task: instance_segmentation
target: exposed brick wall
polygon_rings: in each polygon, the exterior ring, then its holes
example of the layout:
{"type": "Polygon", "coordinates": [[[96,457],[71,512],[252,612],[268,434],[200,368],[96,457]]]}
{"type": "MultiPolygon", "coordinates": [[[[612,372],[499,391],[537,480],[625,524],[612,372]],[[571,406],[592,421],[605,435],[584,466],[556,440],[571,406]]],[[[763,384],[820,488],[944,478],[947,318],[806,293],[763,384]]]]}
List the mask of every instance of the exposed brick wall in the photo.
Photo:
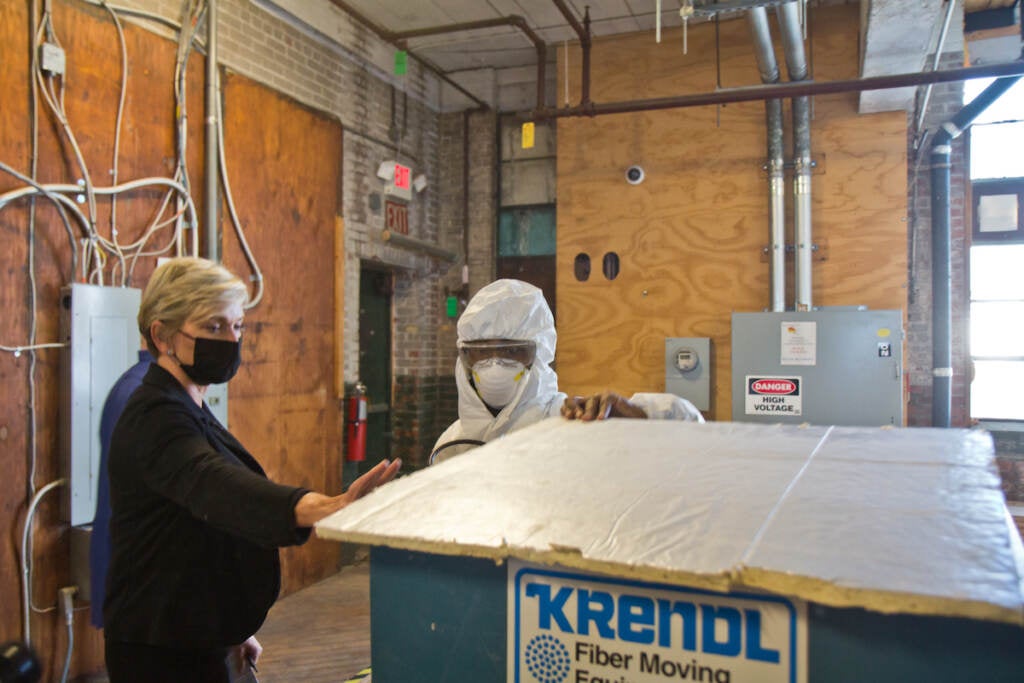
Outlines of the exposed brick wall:
{"type": "Polygon", "coordinates": [[[407,471],[421,468],[427,465],[429,454],[439,433],[429,427],[443,423],[442,429],[451,421],[455,397],[454,384],[450,375],[445,377],[422,377],[408,376],[399,378],[395,385],[395,410],[393,414],[394,455],[403,459],[403,468],[407,471]]]}
{"type": "Polygon", "coordinates": [[[447,113],[439,117],[438,190],[438,242],[460,255],[456,263],[439,262],[434,265],[435,278],[428,282],[413,274],[398,276],[395,297],[396,326],[395,339],[394,453],[408,459],[411,466],[422,466],[437,437],[457,416],[457,393],[453,372],[456,356],[456,318],[447,317],[446,302],[448,296],[457,297],[459,314],[469,296],[494,278],[494,228],[496,220],[496,115],[492,112],[447,113]],[[467,135],[468,141],[469,170],[468,195],[463,185],[467,135]],[[463,266],[468,268],[469,286],[462,287],[463,266]],[[467,263],[464,256],[467,242],[470,257],[467,263]],[[468,240],[463,239],[468,224],[468,240]]]}
{"type": "MultiPolygon", "coordinates": [[[[345,381],[354,382],[358,375],[359,272],[361,260],[371,260],[380,265],[412,270],[429,280],[438,277],[431,257],[386,245],[379,239],[384,223],[382,204],[383,181],[375,176],[380,161],[396,159],[412,167],[415,174],[425,173],[428,178],[428,192],[417,194],[409,204],[410,236],[427,241],[436,241],[438,194],[429,188],[437,185],[438,121],[438,78],[411,59],[406,76],[392,76],[383,63],[393,50],[355,20],[337,21],[344,45],[334,43],[312,31],[289,23],[245,0],[220,0],[218,15],[218,60],[227,70],[237,72],[289,96],[309,106],[337,116],[344,130],[343,190],[346,264],[345,301],[345,381]]],[[[179,0],[129,0],[124,4],[176,19],[181,4],[179,0]]]]}
{"type": "MultiPolygon", "coordinates": [[[[932,424],[932,311],[930,136],[916,153],[913,147],[914,130],[910,130],[908,137],[908,211],[911,223],[909,234],[910,264],[908,302],[907,359],[909,398],[907,422],[909,426],[928,426],[932,424]]],[[[965,199],[969,181],[963,136],[953,140],[950,202],[951,210],[951,286],[953,369],[951,426],[966,426],[969,422],[969,384],[970,362],[968,346],[968,303],[969,293],[967,275],[970,230],[966,223],[965,199]]],[[[923,128],[933,131],[963,107],[963,83],[937,84],[933,89],[923,128]]],[[[940,68],[953,68],[963,64],[962,52],[943,55],[940,68]]],[[[914,121],[911,112],[908,119],[911,129],[914,121]]]]}

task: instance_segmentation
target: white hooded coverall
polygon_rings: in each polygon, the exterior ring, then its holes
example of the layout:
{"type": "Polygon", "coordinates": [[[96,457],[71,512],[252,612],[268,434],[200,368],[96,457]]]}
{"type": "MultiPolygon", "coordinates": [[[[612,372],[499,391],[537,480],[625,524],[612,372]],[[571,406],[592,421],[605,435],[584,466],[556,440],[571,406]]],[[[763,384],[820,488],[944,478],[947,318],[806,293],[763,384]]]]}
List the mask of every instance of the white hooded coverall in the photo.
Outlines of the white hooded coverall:
{"type": "MultiPolygon", "coordinates": [[[[434,450],[446,443],[459,439],[471,439],[485,442],[552,416],[558,416],[567,394],[558,391],[556,374],[549,365],[554,359],[556,339],[553,316],[540,289],[527,283],[511,279],[500,279],[485,286],[470,300],[457,325],[458,341],[497,339],[534,341],[537,353],[531,367],[520,381],[512,400],[495,417],[470,383],[467,370],[461,358],[456,361],[455,372],[458,394],[459,419],[445,430],[434,445],[434,450]]],[[[658,393],[636,393],[629,400],[644,409],[650,419],[677,419],[704,422],[702,415],[690,402],[670,394],[658,393]]],[[[438,454],[438,460],[444,459],[465,450],[455,447],[438,454]]]]}

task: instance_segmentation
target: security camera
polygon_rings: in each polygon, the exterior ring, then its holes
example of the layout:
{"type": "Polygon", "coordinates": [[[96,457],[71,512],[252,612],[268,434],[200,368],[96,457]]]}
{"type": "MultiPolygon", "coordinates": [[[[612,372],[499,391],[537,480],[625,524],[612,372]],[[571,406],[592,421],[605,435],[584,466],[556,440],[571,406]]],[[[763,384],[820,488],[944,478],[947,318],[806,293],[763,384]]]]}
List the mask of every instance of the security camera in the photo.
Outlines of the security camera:
{"type": "Polygon", "coordinates": [[[633,185],[637,185],[644,181],[645,175],[643,168],[637,165],[633,165],[626,170],[625,175],[627,182],[633,185]]]}

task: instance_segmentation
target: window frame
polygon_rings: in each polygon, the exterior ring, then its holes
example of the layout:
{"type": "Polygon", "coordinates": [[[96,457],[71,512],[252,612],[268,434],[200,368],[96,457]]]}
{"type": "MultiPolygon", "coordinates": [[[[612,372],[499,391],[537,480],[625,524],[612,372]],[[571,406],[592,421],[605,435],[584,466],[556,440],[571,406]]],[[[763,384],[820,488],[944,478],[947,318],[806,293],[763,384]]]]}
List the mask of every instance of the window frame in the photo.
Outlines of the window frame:
{"type": "Polygon", "coordinates": [[[971,181],[972,191],[972,245],[1013,244],[1024,244],[1024,177],[1016,178],[980,179],[971,181]],[[1016,194],[1017,200],[1017,226],[1016,230],[996,231],[981,231],[980,226],[980,201],[983,196],[1016,194]]]}

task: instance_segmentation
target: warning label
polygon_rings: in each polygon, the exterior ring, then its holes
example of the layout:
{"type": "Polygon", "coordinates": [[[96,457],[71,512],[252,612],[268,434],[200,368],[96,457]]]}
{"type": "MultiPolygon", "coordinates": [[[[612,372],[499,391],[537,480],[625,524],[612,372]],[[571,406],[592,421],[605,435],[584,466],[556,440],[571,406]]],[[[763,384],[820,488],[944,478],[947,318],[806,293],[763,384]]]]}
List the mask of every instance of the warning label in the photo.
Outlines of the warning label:
{"type": "Polygon", "coordinates": [[[801,376],[778,376],[748,375],[746,377],[745,414],[753,415],[801,416],[802,412],[801,376]]]}

